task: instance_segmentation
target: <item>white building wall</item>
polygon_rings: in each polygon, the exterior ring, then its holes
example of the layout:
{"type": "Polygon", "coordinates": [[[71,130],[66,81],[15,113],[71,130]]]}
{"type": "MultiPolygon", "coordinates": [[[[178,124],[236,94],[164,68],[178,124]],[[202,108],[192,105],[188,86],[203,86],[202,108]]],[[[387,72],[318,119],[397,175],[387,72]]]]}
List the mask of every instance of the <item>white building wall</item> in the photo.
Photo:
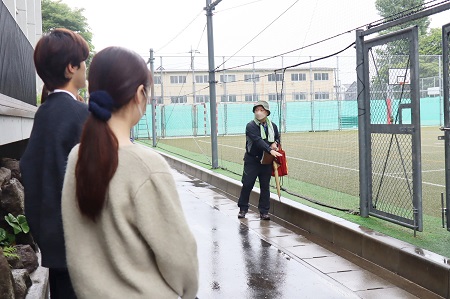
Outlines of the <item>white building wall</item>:
{"type": "MultiPolygon", "coordinates": [[[[36,107],[22,102],[2,94],[0,94],[0,129],[0,146],[29,138],[33,123],[34,115],[37,109],[36,107]]],[[[41,0],[2,0],[4,4],[19,26],[29,41],[33,48],[42,35],[42,27],[41,0]]]]}
{"type": "Polygon", "coordinates": [[[27,18],[27,1],[25,0],[16,0],[16,21],[26,36],[28,37],[27,18]]]}
{"type": "Polygon", "coordinates": [[[34,47],[37,42],[42,35],[42,23],[41,4],[41,0],[2,0],[4,4],[19,26],[27,37],[30,42],[30,44],[34,47]]]}

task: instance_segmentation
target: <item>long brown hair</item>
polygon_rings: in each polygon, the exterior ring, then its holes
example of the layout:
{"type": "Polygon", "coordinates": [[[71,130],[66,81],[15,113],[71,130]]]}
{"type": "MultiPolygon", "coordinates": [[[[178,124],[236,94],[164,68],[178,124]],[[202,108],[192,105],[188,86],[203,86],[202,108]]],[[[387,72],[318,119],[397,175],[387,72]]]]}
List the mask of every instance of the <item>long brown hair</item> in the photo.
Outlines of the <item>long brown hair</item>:
{"type": "Polygon", "coordinates": [[[65,76],[66,67],[70,64],[79,67],[81,63],[87,59],[89,55],[89,46],[82,36],[70,30],[63,28],[57,28],[42,37],[36,45],[34,52],[34,61],[37,73],[44,83],[41,99],[41,103],[45,102],[49,91],[62,87],[68,83],[70,79],[65,76]]]}
{"type": "MultiPolygon", "coordinates": [[[[82,214],[94,221],[98,218],[106,202],[106,194],[109,183],[117,169],[118,163],[118,140],[106,122],[91,114],[84,126],[81,139],[76,170],[76,192],[78,205],[82,214]]],[[[109,47],[97,53],[91,62],[88,79],[89,83],[89,93],[100,92],[106,92],[112,99],[111,112],[117,111],[127,104],[135,97],[137,88],[142,85],[149,90],[152,78],[144,60],[137,53],[121,47],[109,47]]]]}

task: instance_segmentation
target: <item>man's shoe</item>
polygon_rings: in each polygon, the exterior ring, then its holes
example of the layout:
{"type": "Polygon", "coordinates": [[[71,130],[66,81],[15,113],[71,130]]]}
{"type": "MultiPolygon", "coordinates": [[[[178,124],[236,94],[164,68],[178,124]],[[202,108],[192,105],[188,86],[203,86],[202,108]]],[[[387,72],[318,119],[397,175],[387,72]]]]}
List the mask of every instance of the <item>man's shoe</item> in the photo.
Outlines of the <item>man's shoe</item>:
{"type": "Polygon", "coordinates": [[[270,218],[269,214],[262,214],[261,212],[260,217],[260,219],[263,220],[270,220],[270,218]]]}
{"type": "Polygon", "coordinates": [[[238,214],[238,218],[245,218],[246,212],[247,214],[247,211],[241,210],[240,210],[238,214]]]}

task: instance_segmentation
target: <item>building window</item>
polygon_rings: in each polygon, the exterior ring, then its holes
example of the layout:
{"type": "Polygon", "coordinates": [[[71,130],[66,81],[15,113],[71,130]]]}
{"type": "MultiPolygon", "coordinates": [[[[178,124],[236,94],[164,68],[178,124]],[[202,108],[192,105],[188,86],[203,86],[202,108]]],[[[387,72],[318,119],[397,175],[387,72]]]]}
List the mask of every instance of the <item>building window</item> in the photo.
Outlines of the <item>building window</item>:
{"type": "Polygon", "coordinates": [[[220,82],[225,83],[232,82],[236,81],[235,76],[236,75],[220,75],[220,82]]]}
{"type": "Polygon", "coordinates": [[[221,98],[221,102],[236,102],[236,95],[222,95],[221,98]]]}
{"type": "Polygon", "coordinates": [[[259,94],[245,94],[245,101],[248,102],[257,102],[259,99],[259,94]]]}
{"type": "Polygon", "coordinates": [[[171,96],[170,99],[171,99],[171,103],[187,103],[187,96],[171,96]]]}
{"type": "Polygon", "coordinates": [[[283,75],[281,74],[269,74],[268,77],[268,81],[282,81],[283,79],[283,75]]]}
{"type": "Polygon", "coordinates": [[[154,99],[156,100],[156,104],[164,104],[163,98],[160,96],[155,96],[154,99]]]}
{"type": "Polygon", "coordinates": [[[181,84],[186,83],[186,76],[170,76],[170,83],[173,84],[181,84]]]}
{"type": "Polygon", "coordinates": [[[244,81],[247,82],[259,82],[259,74],[245,74],[244,77],[244,81]]]}
{"type": "Polygon", "coordinates": [[[291,81],[306,81],[306,74],[302,73],[298,73],[294,74],[291,74],[291,81]]]}
{"type": "Polygon", "coordinates": [[[324,81],[325,80],[329,80],[329,78],[328,73],[314,73],[314,80],[319,80],[320,82],[320,80],[324,81]]]}
{"type": "Polygon", "coordinates": [[[208,77],[210,76],[206,75],[196,75],[195,78],[195,82],[198,83],[207,83],[209,82],[208,77]]]}
{"type": "MultiPolygon", "coordinates": [[[[269,93],[268,96],[268,101],[277,101],[281,100],[281,94],[273,93],[269,93]]],[[[285,98],[285,94],[283,94],[283,101],[285,98]]]]}
{"type": "Polygon", "coordinates": [[[155,76],[153,77],[154,83],[155,84],[161,84],[161,76],[155,76]]]}
{"type": "Polygon", "coordinates": [[[307,98],[307,93],[303,92],[294,92],[292,96],[293,101],[305,101],[307,98]]]}
{"type": "Polygon", "coordinates": [[[268,101],[277,101],[277,94],[273,93],[272,93],[268,95],[268,101]]]}
{"type": "Polygon", "coordinates": [[[314,99],[317,100],[328,100],[329,98],[329,93],[327,92],[316,92],[314,95],[314,99]]]}
{"type": "Polygon", "coordinates": [[[196,95],[195,100],[196,103],[208,103],[210,98],[209,95],[196,95]]]}

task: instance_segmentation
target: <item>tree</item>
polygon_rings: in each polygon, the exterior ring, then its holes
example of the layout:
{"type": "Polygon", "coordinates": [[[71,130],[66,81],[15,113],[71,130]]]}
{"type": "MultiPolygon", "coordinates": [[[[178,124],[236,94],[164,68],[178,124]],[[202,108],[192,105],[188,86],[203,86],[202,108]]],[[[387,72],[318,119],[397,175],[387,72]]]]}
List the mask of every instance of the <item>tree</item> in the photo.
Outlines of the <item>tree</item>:
{"type": "MultiPolygon", "coordinates": [[[[425,0],[375,0],[375,6],[378,11],[380,16],[387,19],[387,21],[391,21],[403,16],[422,10],[422,6],[424,5],[425,0]]],[[[426,35],[430,22],[429,18],[425,17],[420,19],[387,29],[386,32],[391,32],[395,31],[415,25],[417,25],[419,30],[419,35],[426,35]]]]}
{"type": "Polygon", "coordinates": [[[427,34],[422,36],[419,40],[419,54],[422,55],[442,55],[442,32],[441,28],[431,28],[429,33],[427,34]]]}
{"type": "Polygon", "coordinates": [[[59,0],[54,1],[50,0],[42,0],[42,27],[43,33],[47,33],[56,28],[65,28],[78,33],[87,41],[90,49],[90,55],[86,63],[88,67],[94,52],[94,47],[92,43],[92,35],[86,18],[83,14],[84,12],[84,8],[71,9],[67,4],[63,3],[59,0]]]}
{"type": "MultiPolygon", "coordinates": [[[[400,40],[388,43],[383,49],[378,49],[376,54],[378,54],[379,74],[375,79],[375,83],[383,84],[388,81],[388,70],[393,68],[404,69],[410,67],[409,58],[409,42],[406,40],[400,40]]],[[[418,26],[419,40],[419,55],[438,55],[442,53],[440,41],[441,40],[439,29],[433,29],[428,32],[430,21],[428,17],[423,18],[392,27],[382,32],[383,34],[396,31],[416,25],[418,26]]],[[[386,18],[386,21],[390,21],[421,11],[426,0],[375,0],[375,6],[381,17],[386,18]]],[[[422,78],[435,76],[438,74],[439,62],[435,57],[423,56],[419,58],[419,76],[422,78]]]]}

